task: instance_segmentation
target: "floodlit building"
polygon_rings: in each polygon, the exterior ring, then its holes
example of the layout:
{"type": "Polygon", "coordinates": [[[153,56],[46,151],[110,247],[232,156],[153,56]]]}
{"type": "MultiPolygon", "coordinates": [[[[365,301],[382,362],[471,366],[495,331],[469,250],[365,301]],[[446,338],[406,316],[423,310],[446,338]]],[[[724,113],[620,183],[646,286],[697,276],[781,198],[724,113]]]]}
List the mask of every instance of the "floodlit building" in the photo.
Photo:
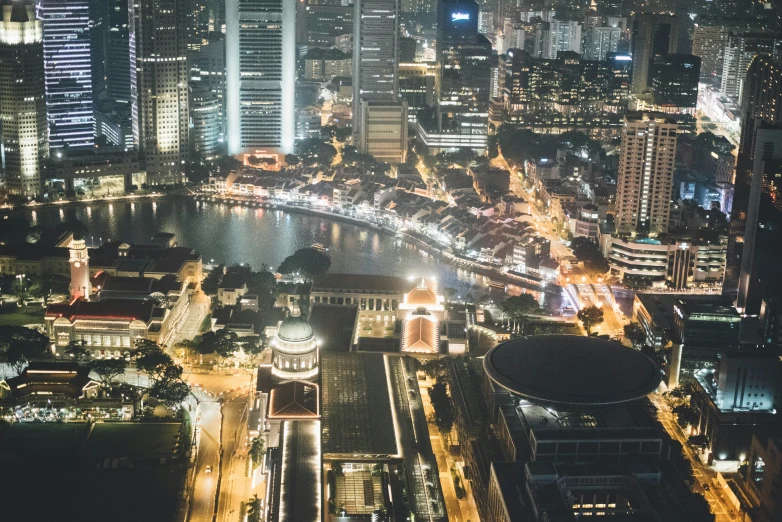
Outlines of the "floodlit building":
{"type": "Polygon", "coordinates": [[[15,1],[7,0],[0,3],[3,18],[0,27],[0,115],[2,119],[2,157],[7,189],[10,195],[33,197],[43,195],[43,164],[49,153],[46,103],[42,22],[36,19],[34,2],[30,1],[15,1]]]}
{"type": "Polygon", "coordinates": [[[282,322],[272,343],[272,356],[273,360],[272,375],[281,380],[294,379],[312,379],[318,375],[319,359],[319,353],[318,344],[308,320],[302,316],[298,308],[294,307],[286,319],[282,322]]]}
{"type": "Polygon", "coordinates": [[[37,4],[38,17],[43,23],[43,40],[47,109],[49,124],[49,142],[52,149],[64,147],[92,147],[94,143],[93,86],[91,51],[91,31],[90,0],[39,0],[37,4]]]}
{"type": "Polygon", "coordinates": [[[278,156],[279,161],[285,154],[293,153],[295,137],[296,2],[288,0],[273,0],[266,2],[246,2],[238,0],[226,0],[226,97],[228,153],[235,156],[242,155],[278,156]]]}
{"type": "Polygon", "coordinates": [[[189,2],[185,0],[137,0],[132,3],[130,27],[131,71],[131,87],[133,131],[140,154],[146,165],[148,184],[160,184],[181,182],[189,147],[189,123],[187,41],[187,10],[189,2]]]}
{"type": "Polygon", "coordinates": [[[668,231],[676,144],[677,123],[663,115],[651,113],[631,113],[626,116],[622,137],[621,153],[617,183],[616,212],[616,229],[619,234],[628,234],[644,232],[654,235],[668,231]]]}

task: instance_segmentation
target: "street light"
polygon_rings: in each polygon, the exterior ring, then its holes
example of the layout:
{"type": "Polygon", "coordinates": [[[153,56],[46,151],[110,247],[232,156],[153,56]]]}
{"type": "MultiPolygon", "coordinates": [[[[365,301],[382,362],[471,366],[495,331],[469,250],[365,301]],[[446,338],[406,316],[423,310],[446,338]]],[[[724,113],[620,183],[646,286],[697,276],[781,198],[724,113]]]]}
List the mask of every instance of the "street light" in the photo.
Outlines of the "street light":
{"type": "Polygon", "coordinates": [[[24,298],[24,280],[26,276],[26,274],[17,274],[16,277],[20,280],[21,290],[21,299],[23,302],[24,298]]]}

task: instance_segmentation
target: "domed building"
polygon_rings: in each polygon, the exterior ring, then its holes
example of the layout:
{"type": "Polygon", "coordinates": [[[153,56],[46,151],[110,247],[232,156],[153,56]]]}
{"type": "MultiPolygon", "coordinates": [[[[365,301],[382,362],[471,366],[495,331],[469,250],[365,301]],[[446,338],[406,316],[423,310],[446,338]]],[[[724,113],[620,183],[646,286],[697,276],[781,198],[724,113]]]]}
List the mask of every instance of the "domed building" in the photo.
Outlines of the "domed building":
{"type": "Polygon", "coordinates": [[[283,320],[272,343],[272,351],[273,359],[272,374],[279,379],[311,379],[318,374],[318,364],[319,360],[318,345],[311,327],[307,319],[302,316],[299,310],[295,308],[288,317],[283,320]]]}

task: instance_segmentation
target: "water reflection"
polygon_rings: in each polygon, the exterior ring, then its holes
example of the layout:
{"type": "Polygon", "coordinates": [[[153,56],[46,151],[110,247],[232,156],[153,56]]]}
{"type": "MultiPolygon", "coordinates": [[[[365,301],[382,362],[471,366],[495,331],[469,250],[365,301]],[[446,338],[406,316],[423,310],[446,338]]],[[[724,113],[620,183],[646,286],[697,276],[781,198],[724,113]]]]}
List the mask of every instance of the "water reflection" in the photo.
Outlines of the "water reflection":
{"type": "MultiPolygon", "coordinates": [[[[337,222],[315,216],[247,208],[231,205],[202,203],[182,198],[159,203],[150,201],[118,202],[81,207],[49,208],[23,212],[25,216],[41,225],[53,226],[68,219],[78,219],[86,223],[90,236],[143,244],[158,231],[174,233],[180,244],[198,249],[204,259],[229,264],[244,262],[256,267],[265,264],[276,268],[285,257],[297,249],[320,243],[329,249],[333,272],[360,273],[406,277],[410,275],[438,277],[441,288],[452,287],[461,295],[479,296],[490,293],[489,279],[449,265],[423,251],[392,236],[344,222],[337,222]]],[[[557,294],[534,294],[550,310],[560,298],[557,294]]],[[[508,286],[508,293],[522,293],[522,287],[508,286]]]]}

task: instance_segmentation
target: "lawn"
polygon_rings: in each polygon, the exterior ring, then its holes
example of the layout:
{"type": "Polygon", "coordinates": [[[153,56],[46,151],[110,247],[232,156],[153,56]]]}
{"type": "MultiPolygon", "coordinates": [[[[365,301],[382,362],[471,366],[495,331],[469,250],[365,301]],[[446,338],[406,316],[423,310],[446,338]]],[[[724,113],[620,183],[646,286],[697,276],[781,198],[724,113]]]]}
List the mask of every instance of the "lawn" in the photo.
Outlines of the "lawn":
{"type": "Polygon", "coordinates": [[[30,324],[44,324],[44,316],[46,309],[38,304],[30,306],[19,307],[14,303],[11,303],[0,306],[0,326],[22,326],[30,324]]]}

